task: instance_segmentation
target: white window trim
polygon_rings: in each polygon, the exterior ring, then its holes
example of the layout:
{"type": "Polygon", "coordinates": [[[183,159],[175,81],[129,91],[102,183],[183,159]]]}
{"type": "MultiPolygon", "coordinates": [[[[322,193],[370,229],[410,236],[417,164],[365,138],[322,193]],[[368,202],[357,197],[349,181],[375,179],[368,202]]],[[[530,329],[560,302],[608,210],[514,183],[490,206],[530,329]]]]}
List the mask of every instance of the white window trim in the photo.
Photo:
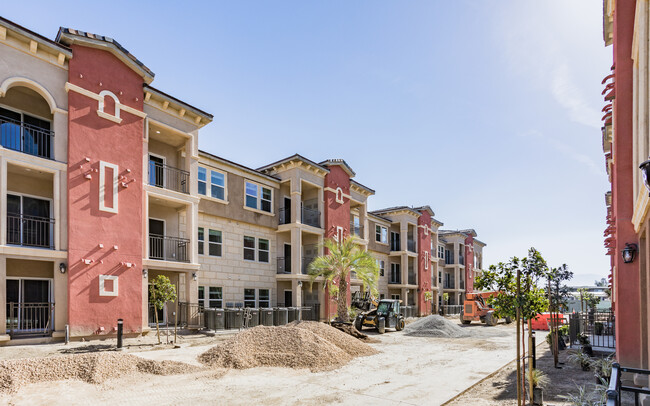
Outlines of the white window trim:
{"type": "Polygon", "coordinates": [[[259,262],[264,264],[271,263],[271,240],[268,238],[256,238],[257,257],[258,261],[259,262]],[[260,240],[264,240],[267,241],[268,248],[267,250],[263,250],[259,248],[259,246],[260,240]],[[260,252],[265,252],[267,253],[268,261],[261,261],[259,260],[260,256],[260,252]]]}
{"type": "MultiPolygon", "coordinates": [[[[223,256],[223,244],[224,238],[223,231],[215,229],[205,228],[203,229],[207,231],[207,240],[205,240],[205,238],[206,234],[204,230],[204,241],[207,241],[208,246],[207,253],[203,255],[218,258],[222,258],[223,256]],[[221,233],[221,243],[214,243],[210,241],[210,230],[215,231],[217,231],[221,233]],[[220,245],[221,247],[221,255],[211,255],[210,252],[210,244],[220,245]]],[[[205,249],[204,252],[206,252],[205,249]]]]}
{"type": "Polygon", "coordinates": [[[335,193],[335,199],[337,203],[342,204],[344,203],[344,194],[341,187],[337,187],[335,193]]]}
{"type": "Polygon", "coordinates": [[[243,250],[242,253],[242,257],[243,261],[250,262],[256,262],[257,256],[257,237],[255,237],[248,235],[244,235],[242,238],[242,246],[243,250]],[[247,247],[244,245],[244,241],[245,237],[252,238],[254,242],[253,247],[254,248],[247,247]],[[252,249],[254,254],[254,258],[252,260],[250,259],[246,259],[244,255],[244,254],[246,250],[250,250],[252,249]]]}
{"type": "Polygon", "coordinates": [[[102,90],[99,94],[98,104],[98,108],[97,112],[98,116],[113,122],[120,124],[122,120],[120,117],[121,104],[118,99],[116,95],[111,92],[107,90],[102,90]],[[115,114],[113,115],[105,112],[104,109],[105,105],[104,101],[106,96],[110,97],[114,100],[115,104],[115,114]]]}
{"type": "Polygon", "coordinates": [[[197,227],[197,247],[199,247],[203,246],[203,253],[199,253],[199,255],[205,256],[206,255],[205,252],[206,252],[205,248],[206,236],[206,231],[205,233],[206,228],[201,226],[197,227]],[[200,240],[198,237],[198,233],[199,229],[203,229],[203,240],[200,240]]]}
{"type": "Polygon", "coordinates": [[[118,297],[118,276],[114,275],[99,275],[99,296],[107,296],[118,297]],[[105,280],[109,280],[113,281],[113,291],[105,291],[105,280]]]}
{"type": "Polygon", "coordinates": [[[243,186],[243,191],[244,195],[243,208],[247,210],[257,212],[263,214],[274,216],[274,206],[275,194],[273,188],[267,185],[256,182],[248,179],[244,179],[243,186]],[[257,186],[256,208],[252,208],[246,205],[246,197],[249,196],[246,192],[246,187],[247,183],[257,186]],[[270,205],[271,211],[269,212],[265,211],[261,209],[262,195],[262,188],[270,189],[271,195],[270,205]]]}
{"type": "MultiPolygon", "coordinates": [[[[254,295],[254,299],[252,300],[254,303],[255,304],[251,307],[254,308],[259,308],[258,303],[258,289],[252,288],[244,288],[244,294],[243,299],[244,307],[246,307],[246,301],[247,301],[245,293],[246,290],[252,290],[254,295]]],[[[251,299],[247,300],[250,301],[250,300],[251,299]]]]}
{"type": "Polygon", "coordinates": [[[263,301],[259,298],[261,297],[260,292],[261,290],[265,290],[268,291],[268,299],[262,300],[269,303],[267,307],[271,307],[271,300],[272,294],[271,289],[267,288],[258,288],[257,291],[257,300],[256,307],[261,308],[260,303],[260,301],[263,301]]]}
{"type": "Polygon", "coordinates": [[[99,164],[99,210],[102,211],[112,213],[118,213],[118,189],[119,169],[118,165],[109,163],[108,162],[100,161],[99,164]],[[105,168],[109,168],[113,169],[113,208],[105,206],[105,187],[106,183],[105,174],[105,168]]]}
{"type": "Polygon", "coordinates": [[[381,240],[377,241],[376,236],[376,227],[375,230],[375,241],[376,243],[388,246],[389,244],[388,239],[389,241],[389,231],[387,227],[379,225],[377,225],[375,226],[380,228],[380,239],[381,240]],[[386,230],[386,242],[381,241],[382,231],[382,230],[386,230]]]}

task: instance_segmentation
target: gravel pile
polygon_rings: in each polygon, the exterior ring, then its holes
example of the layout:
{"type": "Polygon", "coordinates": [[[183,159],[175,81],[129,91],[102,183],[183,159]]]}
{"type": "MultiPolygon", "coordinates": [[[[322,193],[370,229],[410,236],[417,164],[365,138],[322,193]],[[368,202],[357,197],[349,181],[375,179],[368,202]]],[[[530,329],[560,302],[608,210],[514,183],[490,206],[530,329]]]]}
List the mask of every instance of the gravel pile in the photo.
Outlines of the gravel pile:
{"type": "Polygon", "coordinates": [[[33,383],[71,379],[76,379],[91,383],[101,383],[109,379],[135,373],[148,373],[158,375],[167,375],[193,372],[200,368],[183,363],[171,361],[157,361],[147,360],[131,355],[113,352],[100,352],[102,353],[78,354],[37,358],[30,358],[0,361],[0,392],[14,392],[24,385],[33,383]]]}
{"type": "Polygon", "coordinates": [[[410,336],[425,337],[461,338],[471,336],[471,334],[468,330],[461,327],[457,324],[438,315],[430,315],[408,324],[405,329],[405,334],[410,336]]]}
{"type": "Polygon", "coordinates": [[[212,367],[244,369],[258,367],[285,367],[297,369],[309,369],[313,372],[336,369],[344,365],[356,356],[373,355],[376,351],[364,343],[348,335],[322,323],[314,322],[303,322],[290,325],[275,327],[259,326],[242,332],[225,342],[212,348],[199,356],[199,361],[212,367]]]}

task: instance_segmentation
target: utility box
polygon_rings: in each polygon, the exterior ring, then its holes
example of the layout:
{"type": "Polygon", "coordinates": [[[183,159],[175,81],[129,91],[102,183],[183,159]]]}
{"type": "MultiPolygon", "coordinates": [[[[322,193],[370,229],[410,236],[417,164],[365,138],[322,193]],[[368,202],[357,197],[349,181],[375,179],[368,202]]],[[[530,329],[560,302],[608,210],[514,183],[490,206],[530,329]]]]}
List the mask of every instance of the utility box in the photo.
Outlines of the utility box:
{"type": "Polygon", "coordinates": [[[225,310],[221,308],[217,308],[215,309],[211,309],[214,310],[214,330],[224,330],[225,328],[225,310]]]}
{"type": "Polygon", "coordinates": [[[204,310],[203,308],[204,322],[204,327],[209,330],[215,330],[215,324],[216,322],[215,317],[216,309],[209,308],[205,308],[204,310]]]}
{"type": "Polygon", "coordinates": [[[297,316],[299,312],[299,308],[294,307],[291,307],[287,308],[288,313],[287,320],[288,323],[292,322],[296,320],[297,320],[297,316]]]}
{"type": "Polygon", "coordinates": [[[256,308],[250,308],[250,318],[248,321],[248,327],[254,327],[259,325],[260,323],[260,309],[256,308]]]}
{"type": "Polygon", "coordinates": [[[277,326],[285,325],[287,324],[288,316],[288,309],[286,308],[277,308],[277,316],[274,320],[274,324],[277,326]]]}
{"type": "Polygon", "coordinates": [[[259,324],[265,326],[273,326],[274,324],[274,309],[272,308],[262,308],[261,310],[260,308],[259,319],[259,324]]]}
{"type": "Polygon", "coordinates": [[[243,309],[225,309],[226,320],[225,325],[226,329],[241,329],[243,325],[243,309]]]}

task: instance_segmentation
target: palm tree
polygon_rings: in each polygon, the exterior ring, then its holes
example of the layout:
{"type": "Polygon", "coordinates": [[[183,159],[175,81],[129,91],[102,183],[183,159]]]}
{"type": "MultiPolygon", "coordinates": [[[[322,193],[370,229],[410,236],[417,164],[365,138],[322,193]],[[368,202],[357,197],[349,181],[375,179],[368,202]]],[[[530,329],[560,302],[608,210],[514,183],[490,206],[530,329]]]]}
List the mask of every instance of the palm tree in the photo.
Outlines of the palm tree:
{"type": "Polygon", "coordinates": [[[361,249],[352,238],[347,238],[340,243],[333,239],[326,239],[323,244],[328,253],[318,257],[309,265],[309,273],[312,285],[316,278],[320,276],[324,277],[329,287],[329,295],[337,295],[337,321],[350,322],[347,305],[347,297],[348,287],[347,276],[352,272],[356,272],[356,277],[362,281],[364,291],[368,289],[375,295],[377,294],[377,282],[379,274],[379,268],[377,262],[368,252],[361,249]]]}

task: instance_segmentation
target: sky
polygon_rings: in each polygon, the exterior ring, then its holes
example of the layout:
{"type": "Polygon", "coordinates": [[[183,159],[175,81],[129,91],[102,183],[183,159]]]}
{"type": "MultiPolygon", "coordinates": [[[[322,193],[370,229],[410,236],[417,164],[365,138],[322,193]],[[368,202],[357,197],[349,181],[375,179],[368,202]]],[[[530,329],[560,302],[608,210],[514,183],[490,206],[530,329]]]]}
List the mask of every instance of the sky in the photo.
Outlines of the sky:
{"type": "Polygon", "coordinates": [[[343,157],[355,171],[357,181],[377,191],[369,200],[369,210],[398,205],[430,205],[445,229],[473,228],[484,243],[484,267],[537,248],[552,267],[566,263],[575,275],[572,284],[588,284],[607,275],[610,266],[602,243],[606,211],[603,193],[609,190],[601,144],[602,79],[612,66],[611,47],[605,48],[602,37],[602,2],[591,0],[567,0],[342,1],[156,1],[66,2],[66,8],[50,1],[2,2],[0,15],[53,40],[60,25],[114,38],[156,73],[155,87],[214,115],[214,121],[200,131],[200,148],[253,169],[297,153],[315,161],[343,157]]]}

